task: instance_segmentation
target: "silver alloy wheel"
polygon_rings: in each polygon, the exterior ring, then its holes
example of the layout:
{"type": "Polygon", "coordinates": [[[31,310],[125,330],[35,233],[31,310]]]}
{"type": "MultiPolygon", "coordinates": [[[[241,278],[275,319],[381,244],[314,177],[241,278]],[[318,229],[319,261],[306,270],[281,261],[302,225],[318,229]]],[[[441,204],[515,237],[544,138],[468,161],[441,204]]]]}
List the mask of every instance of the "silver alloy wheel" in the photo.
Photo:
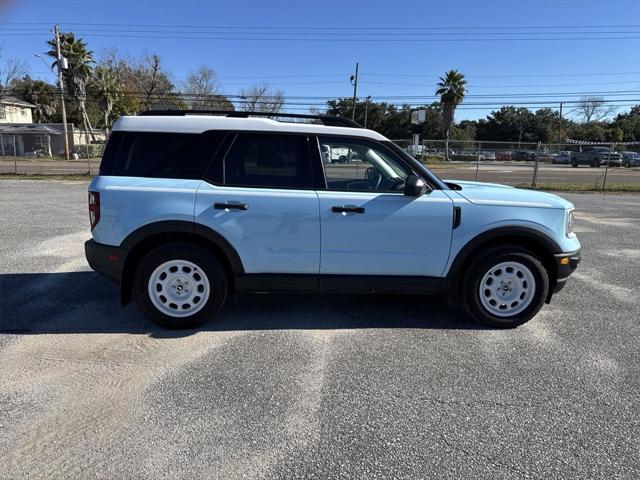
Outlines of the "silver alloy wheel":
{"type": "Polygon", "coordinates": [[[508,317],[516,315],[524,310],[531,304],[536,290],[535,278],[529,268],[519,262],[510,261],[500,263],[490,268],[483,277],[479,287],[479,295],[482,306],[492,315],[499,317],[508,317]]]}
{"type": "Polygon", "coordinates": [[[202,309],[208,301],[210,293],[210,284],[206,273],[197,265],[189,261],[176,259],[163,263],[154,270],[149,279],[148,286],[148,294],[153,304],[161,313],[173,317],[185,317],[193,315],[202,309]]]}

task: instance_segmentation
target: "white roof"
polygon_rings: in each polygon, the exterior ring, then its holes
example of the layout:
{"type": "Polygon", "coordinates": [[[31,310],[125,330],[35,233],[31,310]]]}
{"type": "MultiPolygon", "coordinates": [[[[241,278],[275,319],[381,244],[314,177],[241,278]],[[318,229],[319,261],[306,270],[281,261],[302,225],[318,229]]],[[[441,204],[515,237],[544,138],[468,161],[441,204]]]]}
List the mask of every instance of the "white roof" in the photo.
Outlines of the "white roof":
{"type": "Polygon", "coordinates": [[[387,140],[383,135],[371,130],[360,128],[337,127],[306,123],[277,121],[265,118],[254,117],[244,118],[207,115],[189,115],[183,116],[123,116],[116,121],[113,127],[113,131],[171,132],[182,133],[201,133],[208,130],[233,130],[279,132],[291,132],[324,135],[340,135],[364,137],[382,141],[387,140]]]}

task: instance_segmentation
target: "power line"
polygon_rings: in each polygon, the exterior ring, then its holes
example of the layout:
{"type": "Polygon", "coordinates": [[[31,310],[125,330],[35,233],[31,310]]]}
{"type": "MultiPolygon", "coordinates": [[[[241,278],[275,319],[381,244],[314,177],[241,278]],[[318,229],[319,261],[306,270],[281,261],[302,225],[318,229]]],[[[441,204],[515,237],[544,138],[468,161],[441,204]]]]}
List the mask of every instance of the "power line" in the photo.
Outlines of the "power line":
{"type": "MultiPolygon", "coordinates": [[[[93,33],[78,31],[78,33],[86,37],[123,38],[157,39],[184,40],[249,41],[302,42],[323,42],[374,43],[431,43],[454,42],[492,42],[515,41],[521,42],[534,41],[576,41],[607,40],[639,40],[640,36],[596,36],[538,37],[534,38],[514,37],[496,37],[458,38],[454,37],[440,38],[395,38],[361,37],[356,38],[348,37],[326,37],[274,36],[218,36],[185,36],[179,32],[169,32],[165,35],[155,35],[100,33],[93,33]]],[[[3,35],[23,37],[28,36],[48,36],[48,33],[3,33],[3,35]]]]}
{"type": "MultiPolygon", "coordinates": [[[[77,22],[62,22],[59,24],[71,25],[114,27],[168,28],[185,28],[234,29],[257,28],[290,30],[294,29],[317,30],[345,30],[349,31],[358,30],[448,30],[466,30],[470,29],[479,30],[546,29],[560,29],[564,30],[574,28],[638,28],[640,24],[572,25],[540,25],[534,26],[500,25],[486,26],[488,25],[474,26],[403,26],[334,26],[326,27],[314,25],[308,26],[299,26],[284,25],[278,26],[268,25],[212,25],[192,24],[186,25],[164,24],[107,23],[77,22]]],[[[49,22],[12,22],[4,25],[49,25],[49,22]]]]}

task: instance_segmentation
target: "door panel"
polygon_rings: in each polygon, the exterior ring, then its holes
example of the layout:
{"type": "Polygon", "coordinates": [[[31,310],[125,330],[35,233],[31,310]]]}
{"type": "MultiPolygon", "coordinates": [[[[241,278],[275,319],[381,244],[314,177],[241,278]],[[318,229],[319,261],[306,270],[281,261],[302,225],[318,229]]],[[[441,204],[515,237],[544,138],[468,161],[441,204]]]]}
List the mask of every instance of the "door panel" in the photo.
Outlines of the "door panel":
{"type": "Polygon", "coordinates": [[[211,228],[223,236],[238,252],[246,273],[302,273],[317,274],[319,270],[320,254],[320,231],[318,198],[316,192],[311,190],[298,190],[217,186],[203,182],[196,195],[195,212],[195,221],[211,228]],[[237,204],[239,208],[223,208],[223,203],[237,204]]]}
{"type": "Polygon", "coordinates": [[[420,197],[411,197],[393,193],[319,191],[321,230],[321,256],[320,273],[324,274],[441,276],[447,263],[451,241],[453,217],[453,205],[451,200],[443,191],[435,190],[420,197]]]}

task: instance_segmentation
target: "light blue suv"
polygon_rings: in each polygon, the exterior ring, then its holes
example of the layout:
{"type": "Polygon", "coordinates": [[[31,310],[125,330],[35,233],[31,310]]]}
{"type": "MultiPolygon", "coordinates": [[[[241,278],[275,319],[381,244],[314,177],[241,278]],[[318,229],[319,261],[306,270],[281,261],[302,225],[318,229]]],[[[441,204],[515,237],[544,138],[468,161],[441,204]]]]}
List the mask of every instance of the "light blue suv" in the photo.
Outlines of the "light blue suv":
{"type": "Polygon", "coordinates": [[[89,211],[93,238],[84,245],[90,267],[120,284],[122,305],[134,298],[144,313],[160,324],[170,328],[193,328],[216,316],[231,293],[260,292],[442,294],[477,320],[499,327],[514,327],[531,319],[564,285],[580,260],[580,244],[573,231],[573,204],[555,195],[491,184],[442,181],[391,141],[346,119],[325,116],[279,115],[278,121],[242,112],[208,112],[168,111],[121,118],[115,124],[99,169],[89,188],[89,211]],[[332,163],[330,159],[339,154],[360,159],[356,162],[332,163]],[[302,123],[299,117],[312,118],[315,123],[302,123]]]}

